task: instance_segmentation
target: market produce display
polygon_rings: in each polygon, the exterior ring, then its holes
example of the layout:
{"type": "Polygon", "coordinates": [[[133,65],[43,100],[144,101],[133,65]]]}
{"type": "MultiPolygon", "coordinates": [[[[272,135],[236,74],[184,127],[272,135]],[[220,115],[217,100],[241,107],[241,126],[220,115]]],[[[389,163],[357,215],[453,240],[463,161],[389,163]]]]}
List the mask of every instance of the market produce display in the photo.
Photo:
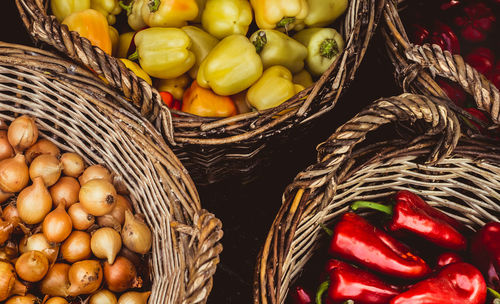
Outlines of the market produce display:
{"type": "Polygon", "coordinates": [[[152,233],[139,214],[134,214],[130,201],[113,183],[113,174],[103,165],[87,166],[80,155],[70,152],[62,153],[54,143],[45,139],[38,139],[38,128],[34,119],[28,116],[19,116],[7,127],[4,123],[0,132],[0,202],[2,206],[0,221],[0,300],[7,304],[24,303],[79,303],[86,300],[89,304],[126,303],[147,303],[150,284],[147,260],[152,246],[152,233]]]}
{"type": "Polygon", "coordinates": [[[331,26],[347,10],[348,0],[311,1],[297,0],[284,2],[273,0],[192,0],[154,1],[138,0],[128,1],[108,0],[78,1],[68,0],[51,0],[51,9],[56,18],[106,53],[118,57],[134,73],[158,90],[165,104],[170,108],[203,117],[227,117],[255,110],[264,110],[276,107],[309,86],[330,67],[344,48],[344,38],[331,26]],[[297,74],[311,80],[307,82],[295,83],[297,74]],[[122,15],[127,24],[116,22],[122,15]]]}
{"type": "Polygon", "coordinates": [[[475,233],[468,230],[465,226],[436,208],[432,207],[414,192],[403,190],[396,193],[393,203],[389,205],[365,201],[357,201],[352,203],[349,211],[345,212],[331,230],[324,226],[324,230],[331,236],[328,253],[331,259],[327,261],[323,274],[317,276],[325,282],[320,284],[315,297],[300,286],[296,286],[291,295],[291,303],[300,304],[319,303],[336,304],[348,303],[363,304],[409,304],[456,303],[479,304],[500,302],[500,222],[488,223],[475,233]],[[384,213],[386,217],[375,216],[365,210],[371,210],[384,213]]]}

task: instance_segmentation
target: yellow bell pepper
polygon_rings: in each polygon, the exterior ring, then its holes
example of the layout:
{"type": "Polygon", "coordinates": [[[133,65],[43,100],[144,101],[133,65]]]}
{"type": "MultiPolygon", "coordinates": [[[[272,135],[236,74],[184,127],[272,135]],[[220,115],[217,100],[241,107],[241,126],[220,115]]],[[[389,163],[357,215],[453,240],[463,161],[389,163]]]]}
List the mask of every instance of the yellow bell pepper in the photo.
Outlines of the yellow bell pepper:
{"type": "Polygon", "coordinates": [[[347,8],[348,4],[348,0],[307,0],[309,7],[309,12],[306,18],[304,19],[304,23],[309,27],[324,27],[329,25],[335,21],[339,17],[344,13],[347,8]]]}
{"type": "Polygon", "coordinates": [[[247,0],[208,0],[202,16],[202,26],[207,32],[220,39],[233,34],[239,34],[246,35],[253,19],[251,6],[247,0]]]}
{"type": "Polygon", "coordinates": [[[181,28],[190,38],[192,42],[191,50],[195,54],[196,58],[196,62],[192,68],[190,69],[189,74],[193,79],[196,79],[199,68],[202,62],[213,48],[219,43],[219,40],[201,29],[197,27],[193,26],[186,26],[181,28]]]}
{"type": "Polygon", "coordinates": [[[311,75],[308,71],[304,69],[297,73],[293,75],[293,80],[292,78],[293,83],[295,83],[301,85],[306,88],[307,88],[313,85],[315,83],[314,82],[311,75]]]}
{"type": "Polygon", "coordinates": [[[112,25],[116,23],[116,15],[120,14],[122,10],[122,9],[119,4],[119,1],[115,0],[91,0],[90,8],[91,6],[91,8],[96,10],[103,14],[106,18],[109,24],[112,25]]]}
{"type": "Polygon", "coordinates": [[[293,83],[292,80],[292,75],[289,70],[282,66],[274,66],[265,70],[261,78],[253,85],[249,88],[247,95],[247,100],[250,105],[258,110],[266,110],[277,106],[294,96],[297,93],[304,89],[304,87],[293,83]]]}
{"type": "Polygon", "coordinates": [[[163,92],[169,92],[174,98],[178,100],[182,100],[185,90],[188,86],[190,82],[190,78],[185,74],[173,79],[159,79],[156,83],[156,87],[158,91],[163,92]]]}
{"type": "Polygon", "coordinates": [[[119,34],[117,29],[111,26],[109,26],[109,32],[112,45],[112,55],[115,56],[118,50],[119,42],[119,34]]]}
{"type": "Polygon", "coordinates": [[[285,34],[276,30],[260,30],[251,35],[250,40],[255,46],[262,60],[264,68],[265,69],[275,65],[281,65],[289,69],[292,73],[296,73],[304,68],[304,62],[308,52],[306,47],[297,41],[285,34]]]}
{"type": "Polygon", "coordinates": [[[300,23],[307,16],[309,11],[308,7],[307,0],[250,0],[252,6],[254,10],[257,26],[262,29],[266,29],[283,28],[287,30],[293,29],[295,24],[300,23]]]}
{"type": "Polygon", "coordinates": [[[178,77],[187,72],[194,64],[196,60],[194,53],[190,51],[191,41],[189,37],[183,30],[176,28],[167,28],[156,27],[143,30],[135,35],[134,41],[137,49],[136,53],[132,54],[129,59],[134,60],[138,58],[142,69],[151,76],[162,79],[170,79],[178,77]]]}
{"type": "Polygon", "coordinates": [[[146,81],[149,85],[152,85],[152,81],[149,75],[136,63],[132,61],[125,58],[119,58],[125,65],[125,66],[133,72],[136,76],[141,78],[146,81]]]}
{"type": "Polygon", "coordinates": [[[294,35],[295,39],[307,47],[308,51],[308,55],[306,59],[307,66],[310,72],[315,76],[321,76],[331,65],[341,53],[344,47],[344,41],[342,37],[335,29],[329,28],[309,28],[301,31],[294,35]]]}
{"type": "Polygon", "coordinates": [[[128,57],[131,44],[135,34],[135,32],[128,32],[120,35],[118,41],[118,49],[116,53],[116,57],[123,58],[124,58],[128,57]]]}
{"type": "Polygon", "coordinates": [[[187,25],[187,21],[194,20],[198,15],[198,6],[195,0],[148,0],[146,5],[142,5],[142,16],[145,23],[146,24],[151,27],[181,27],[187,25]]]}
{"type": "Polygon", "coordinates": [[[73,13],[82,11],[90,8],[90,0],[51,0],[51,6],[52,12],[58,21],[62,22],[65,18],[73,13]]]}
{"type": "Polygon", "coordinates": [[[191,86],[184,94],[181,110],[184,112],[204,117],[227,117],[237,115],[237,110],[235,105],[231,98],[226,96],[220,96],[209,90],[198,85],[197,81],[193,81],[191,86]]]}
{"type": "Polygon", "coordinates": [[[91,44],[100,48],[106,53],[111,55],[112,48],[112,44],[109,31],[109,26],[105,17],[97,11],[92,9],[88,9],[86,10],[74,13],[65,18],[62,23],[67,25],[70,31],[76,31],[83,37],[87,38],[91,43],[91,44]]]}
{"type": "Polygon", "coordinates": [[[134,31],[138,31],[147,27],[147,26],[143,19],[142,14],[143,7],[147,6],[147,0],[133,0],[127,5],[124,4],[123,1],[120,1],[119,4],[127,13],[127,20],[129,25],[134,31]]]}
{"type": "Polygon", "coordinates": [[[193,20],[191,20],[195,23],[201,23],[202,14],[205,8],[207,0],[195,0],[198,6],[198,13],[197,17],[193,20]]]}
{"type": "Polygon", "coordinates": [[[234,95],[248,88],[262,75],[263,67],[261,59],[252,43],[244,35],[232,35],[225,38],[216,45],[201,64],[198,72],[197,79],[199,85],[206,88],[210,88],[216,93],[220,95],[234,95]]]}

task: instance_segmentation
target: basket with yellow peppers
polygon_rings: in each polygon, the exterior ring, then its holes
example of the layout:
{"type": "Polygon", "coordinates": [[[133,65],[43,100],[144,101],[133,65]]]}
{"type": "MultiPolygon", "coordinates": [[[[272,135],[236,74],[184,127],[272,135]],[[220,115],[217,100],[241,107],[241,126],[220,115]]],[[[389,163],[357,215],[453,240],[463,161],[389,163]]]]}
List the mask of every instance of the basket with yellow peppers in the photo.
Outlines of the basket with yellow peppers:
{"type": "Polygon", "coordinates": [[[77,32],[105,52],[118,58],[135,74],[157,89],[166,105],[175,110],[203,117],[228,117],[251,111],[260,111],[276,107],[311,85],[332,65],[344,48],[344,39],[335,28],[335,21],[347,10],[348,0],[135,0],[51,0],[52,13],[71,30],[77,32]]]}

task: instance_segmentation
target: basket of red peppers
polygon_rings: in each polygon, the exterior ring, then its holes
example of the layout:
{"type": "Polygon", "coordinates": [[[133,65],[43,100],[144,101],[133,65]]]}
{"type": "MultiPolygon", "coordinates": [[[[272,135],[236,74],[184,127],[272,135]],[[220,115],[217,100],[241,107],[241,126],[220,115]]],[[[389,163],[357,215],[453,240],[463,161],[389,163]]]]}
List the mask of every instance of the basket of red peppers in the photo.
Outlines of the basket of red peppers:
{"type": "Polygon", "coordinates": [[[469,132],[478,133],[497,138],[498,132],[500,97],[498,90],[500,86],[500,58],[496,58],[500,50],[498,25],[500,21],[500,2],[493,0],[441,0],[435,1],[419,0],[403,1],[386,3],[384,14],[384,24],[382,32],[389,57],[396,69],[395,73],[397,80],[404,90],[409,92],[446,98],[452,101],[452,106],[458,111],[469,127],[469,132]]]}
{"type": "Polygon", "coordinates": [[[342,91],[352,80],[361,62],[382,11],[383,0],[295,0],[291,1],[269,0],[69,0],[16,0],[22,20],[35,40],[50,45],[73,60],[93,70],[110,87],[121,93],[157,126],[196,180],[202,183],[208,183],[232,176],[255,175],[248,169],[257,166],[273,138],[274,143],[284,143],[285,131],[299,125],[308,126],[313,119],[331,110],[339,99],[342,91]]]}
{"type": "Polygon", "coordinates": [[[254,303],[317,303],[340,304],[459,303],[478,304],[491,303],[499,294],[500,200],[498,196],[500,189],[498,143],[487,137],[473,137],[462,133],[457,112],[449,108],[448,100],[405,93],[399,96],[378,99],[341,127],[318,147],[318,161],[299,174],[284,192],[282,205],[269,232],[257,261],[254,289],[254,303]]]}

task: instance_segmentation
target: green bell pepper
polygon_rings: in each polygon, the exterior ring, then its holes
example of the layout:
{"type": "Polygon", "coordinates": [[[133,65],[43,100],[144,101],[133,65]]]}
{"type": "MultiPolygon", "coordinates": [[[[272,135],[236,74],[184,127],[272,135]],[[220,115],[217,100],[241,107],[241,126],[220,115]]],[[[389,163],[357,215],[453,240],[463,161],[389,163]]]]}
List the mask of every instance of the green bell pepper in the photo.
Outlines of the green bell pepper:
{"type": "Polygon", "coordinates": [[[196,55],[196,61],[193,67],[189,70],[189,74],[191,78],[196,79],[198,72],[198,70],[202,62],[213,48],[219,43],[219,40],[201,29],[197,27],[193,26],[186,26],[181,28],[190,38],[192,42],[191,50],[196,55]]]}

